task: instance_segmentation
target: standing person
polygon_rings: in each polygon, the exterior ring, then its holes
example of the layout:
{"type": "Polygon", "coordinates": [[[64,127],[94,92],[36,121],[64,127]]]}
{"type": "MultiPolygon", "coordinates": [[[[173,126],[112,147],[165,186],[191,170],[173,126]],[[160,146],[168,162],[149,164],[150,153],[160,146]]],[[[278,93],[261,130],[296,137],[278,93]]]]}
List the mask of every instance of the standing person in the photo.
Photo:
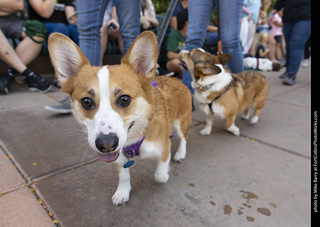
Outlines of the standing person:
{"type": "Polygon", "coordinates": [[[244,14],[241,25],[240,30],[240,38],[243,50],[243,53],[246,54],[249,52],[256,32],[256,28],[259,18],[260,9],[262,4],[261,5],[261,0],[244,0],[244,4],[242,8],[242,10],[244,14]]]}
{"type": "MultiPolygon", "coordinates": [[[[101,39],[100,32],[104,15],[107,5],[110,0],[77,0],[76,4],[78,17],[79,45],[80,48],[93,66],[99,66],[101,55],[101,39]]],[[[120,26],[120,31],[124,45],[124,56],[130,48],[133,42],[140,33],[140,0],[114,0],[114,4],[116,8],[120,26]]],[[[45,109],[59,113],[72,113],[72,104],[70,96],[67,97],[56,104],[49,106],[45,106],[45,109]]]]}
{"type": "Polygon", "coordinates": [[[279,77],[283,80],[283,84],[291,86],[295,84],[297,72],[298,72],[302,58],[304,50],[304,46],[311,33],[311,0],[277,0],[274,6],[273,14],[283,8],[284,8],[282,22],[283,20],[283,30],[285,38],[286,44],[286,54],[287,58],[286,65],[286,72],[279,77]]]}
{"type": "MultiPolygon", "coordinates": [[[[227,64],[233,73],[238,73],[243,71],[243,57],[239,34],[242,12],[243,0],[231,0],[227,1],[221,0],[219,2],[220,7],[219,11],[220,13],[219,17],[220,19],[219,26],[222,44],[224,53],[228,53],[232,55],[232,60],[227,64]]],[[[194,48],[201,48],[205,40],[208,23],[210,19],[213,10],[216,6],[216,0],[205,0],[201,1],[193,0],[188,0],[188,17],[189,15],[186,42],[186,50],[190,51],[194,48]]],[[[191,86],[192,78],[187,70],[183,70],[183,81],[186,86],[188,86],[193,95],[194,90],[191,86]]]]}
{"type": "Polygon", "coordinates": [[[271,29],[271,33],[274,38],[276,41],[276,59],[281,61],[282,59],[282,29],[283,25],[282,22],[282,18],[283,10],[280,10],[274,15],[270,22],[272,28],[271,29]]]}
{"type": "Polygon", "coordinates": [[[48,32],[48,36],[52,33],[57,32],[61,33],[69,37],[77,44],[79,44],[77,24],[77,19],[75,7],[72,0],[28,0],[29,4],[29,11],[30,19],[36,19],[44,23],[48,32]]]}
{"type": "MultiPolygon", "coordinates": [[[[103,18],[106,7],[109,0],[77,0],[78,26],[79,34],[79,38],[80,48],[89,60],[91,65],[98,66],[100,62],[101,51],[100,30],[102,23],[103,18]]],[[[120,31],[124,44],[124,54],[128,51],[131,45],[135,39],[140,33],[140,0],[132,0],[128,1],[124,0],[114,0],[114,4],[116,8],[120,26],[120,31]]]]}

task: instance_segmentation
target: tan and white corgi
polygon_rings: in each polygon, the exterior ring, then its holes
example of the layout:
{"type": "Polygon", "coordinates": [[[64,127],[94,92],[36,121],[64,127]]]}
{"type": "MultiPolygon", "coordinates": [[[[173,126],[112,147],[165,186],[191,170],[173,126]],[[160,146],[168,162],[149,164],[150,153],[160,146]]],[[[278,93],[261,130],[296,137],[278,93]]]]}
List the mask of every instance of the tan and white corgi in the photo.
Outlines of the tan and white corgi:
{"type": "Polygon", "coordinates": [[[194,97],[199,103],[199,107],[206,115],[206,122],[205,128],[200,131],[200,135],[211,135],[213,120],[213,114],[225,120],[225,125],[228,131],[239,137],[240,131],[234,122],[237,114],[243,111],[242,119],[249,119],[251,107],[254,111],[253,116],[250,121],[253,124],[258,122],[259,115],[261,110],[265,104],[268,93],[268,83],[263,75],[254,71],[247,71],[237,74],[233,74],[223,68],[223,64],[225,64],[231,60],[231,55],[227,54],[213,55],[201,49],[194,49],[190,52],[186,51],[181,51],[180,56],[181,64],[189,71],[193,80],[192,85],[195,89],[194,97]]]}
{"type": "Polygon", "coordinates": [[[154,177],[157,182],[166,183],[169,178],[169,165],[171,157],[170,150],[171,145],[170,139],[172,125],[181,141],[179,147],[174,157],[175,161],[180,162],[185,158],[187,135],[191,120],[191,95],[188,88],[176,78],[164,77],[154,77],[157,60],[157,41],[155,35],[151,32],[143,32],[134,42],[122,61],[120,65],[97,67],[90,66],[89,61],[76,44],[64,35],[56,33],[49,36],[49,51],[52,62],[64,92],[70,93],[74,107],[73,111],[77,120],[87,128],[89,146],[97,153],[100,160],[110,163],[114,163],[119,176],[118,188],[112,198],[113,204],[118,205],[128,201],[131,189],[129,167],[132,163],[131,158],[139,154],[141,158],[157,158],[157,164],[154,177]]]}

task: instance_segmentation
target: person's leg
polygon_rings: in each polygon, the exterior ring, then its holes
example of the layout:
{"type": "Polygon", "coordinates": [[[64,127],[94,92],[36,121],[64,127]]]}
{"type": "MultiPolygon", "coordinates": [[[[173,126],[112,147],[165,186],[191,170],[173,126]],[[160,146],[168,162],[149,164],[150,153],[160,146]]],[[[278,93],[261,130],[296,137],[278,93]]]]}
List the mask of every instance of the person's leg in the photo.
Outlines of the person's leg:
{"type": "MultiPolygon", "coordinates": [[[[194,48],[200,48],[203,46],[207,32],[207,26],[211,16],[212,11],[215,6],[215,1],[213,0],[200,1],[194,0],[189,0],[188,5],[188,24],[186,40],[186,50],[190,51],[194,48]]],[[[192,94],[195,92],[191,85],[192,79],[190,74],[187,70],[183,70],[183,83],[188,87],[192,94]]]]}
{"type": "MultiPolygon", "coordinates": [[[[27,35],[26,37],[23,33],[24,38],[22,40],[18,45],[15,50],[21,61],[26,65],[27,65],[33,61],[39,54],[41,50],[42,46],[42,43],[37,43],[32,40],[27,35]]],[[[32,37],[36,40],[39,41],[43,41],[43,38],[39,37],[32,37]]]]}
{"type": "Polygon", "coordinates": [[[220,31],[223,50],[224,53],[232,54],[232,60],[228,64],[230,70],[234,73],[238,73],[243,71],[243,57],[240,39],[239,33],[240,29],[240,23],[242,12],[243,0],[232,0],[228,1],[220,1],[220,17],[219,15],[220,20],[219,27],[220,31]]]}
{"type": "Polygon", "coordinates": [[[140,0],[133,0],[129,1],[125,0],[115,0],[116,2],[115,6],[116,6],[118,18],[119,18],[120,28],[119,30],[121,34],[123,42],[124,47],[123,48],[123,53],[126,54],[126,52],[130,49],[131,45],[136,38],[140,33],[140,0]]]}
{"type": "Polygon", "coordinates": [[[79,45],[79,35],[77,26],[76,26],[72,24],[68,24],[67,26],[70,38],[78,45],[79,45]]]}
{"type": "Polygon", "coordinates": [[[91,1],[83,0],[77,0],[78,25],[79,39],[79,44],[80,48],[85,55],[89,60],[92,65],[97,66],[100,64],[101,50],[101,46],[100,29],[102,25],[102,22],[106,7],[109,0],[89,0],[91,1]]]}
{"type": "Polygon", "coordinates": [[[213,8],[215,7],[214,0],[199,1],[195,0],[189,0],[188,5],[188,24],[186,40],[186,50],[190,51],[194,48],[201,48],[203,45],[206,37],[207,31],[208,22],[209,22],[212,12],[213,8]]]}
{"type": "Polygon", "coordinates": [[[182,72],[182,69],[180,65],[179,66],[180,60],[178,59],[173,59],[171,60],[166,63],[166,67],[168,71],[174,72],[178,74],[182,72]]]}
{"type": "Polygon", "coordinates": [[[218,38],[218,33],[216,32],[208,32],[207,31],[206,36],[204,43],[207,46],[212,46],[217,44],[218,38]]]}
{"type": "Polygon", "coordinates": [[[303,56],[304,46],[308,38],[311,33],[311,21],[309,20],[307,21],[300,21],[294,24],[293,29],[292,27],[291,37],[288,43],[287,44],[289,50],[290,60],[289,64],[287,65],[288,73],[294,75],[296,75],[300,66],[301,61],[303,56]]]}
{"type": "Polygon", "coordinates": [[[1,45],[0,52],[0,58],[11,67],[13,68],[20,73],[21,73],[27,68],[25,64],[23,63],[10,44],[7,39],[2,32],[0,28],[0,41],[1,45]]]}
{"type": "Polygon", "coordinates": [[[269,51],[269,57],[272,62],[279,62],[276,59],[276,42],[272,34],[268,34],[268,39],[267,43],[268,41],[269,51]]]}
{"type": "Polygon", "coordinates": [[[284,24],[283,25],[283,29],[286,45],[286,71],[288,71],[288,66],[290,63],[290,50],[289,45],[291,37],[293,26],[293,24],[286,23],[284,24]]]}

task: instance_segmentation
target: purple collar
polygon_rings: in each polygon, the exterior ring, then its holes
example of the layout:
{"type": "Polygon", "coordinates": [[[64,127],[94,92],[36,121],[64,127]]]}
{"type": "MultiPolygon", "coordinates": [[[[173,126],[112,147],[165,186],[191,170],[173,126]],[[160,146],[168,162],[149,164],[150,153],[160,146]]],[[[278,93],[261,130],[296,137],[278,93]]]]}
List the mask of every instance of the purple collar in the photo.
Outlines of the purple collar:
{"type": "Polygon", "coordinates": [[[154,87],[158,87],[156,82],[154,81],[156,80],[152,80],[152,86],[154,87]]]}
{"type": "Polygon", "coordinates": [[[140,148],[145,138],[144,136],[142,139],[135,143],[130,145],[123,148],[124,154],[126,157],[131,158],[135,156],[139,156],[140,152],[140,148]]]}
{"type": "MultiPolygon", "coordinates": [[[[131,158],[135,156],[139,156],[140,148],[145,138],[145,135],[142,139],[135,143],[130,145],[123,148],[124,153],[126,157],[131,158]]],[[[158,87],[156,82],[154,81],[156,80],[152,80],[152,86],[154,87],[158,87]]]]}

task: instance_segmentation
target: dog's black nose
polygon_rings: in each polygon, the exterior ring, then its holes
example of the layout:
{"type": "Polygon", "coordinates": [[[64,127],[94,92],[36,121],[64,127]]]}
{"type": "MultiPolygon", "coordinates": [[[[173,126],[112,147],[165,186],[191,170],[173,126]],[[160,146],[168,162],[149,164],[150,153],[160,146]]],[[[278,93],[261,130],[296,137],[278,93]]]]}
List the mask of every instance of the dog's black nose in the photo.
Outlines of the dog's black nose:
{"type": "Polygon", "coordinates": [[[100,133],[97,137],[95,143],[95,144],[97,148],[100,152],[105,153],[111,152],[115,150],[117,148],[119,140],[116,134],[115,133],[111,133],[107,135],[100,133]]]}

